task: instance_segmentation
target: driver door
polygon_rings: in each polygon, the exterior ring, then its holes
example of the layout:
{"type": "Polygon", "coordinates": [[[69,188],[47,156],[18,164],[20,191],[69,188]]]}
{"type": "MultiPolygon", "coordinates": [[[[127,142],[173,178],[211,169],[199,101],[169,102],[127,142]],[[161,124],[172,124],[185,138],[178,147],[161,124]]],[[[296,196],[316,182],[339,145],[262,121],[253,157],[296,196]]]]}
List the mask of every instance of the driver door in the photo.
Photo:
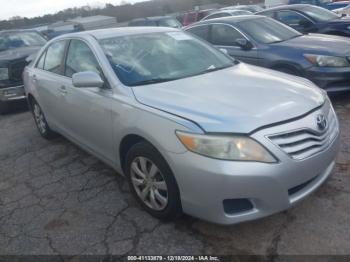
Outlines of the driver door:
{"type": "Polygon", "coordinates": [[[106,83],[104,88],[78,88],[72,85],[72,78],[73,74],[86,71],[92,71],[98,73],[104,80],[102,70],[92,50],[86,42],[76,39],[72,39],[69,44],[65,61],[64,72],[65,80],[63,84],[66,91],[64,97],[65,125],[70,128],[69,135],[83,146],[109,161],[113,161],[114,152],[114,148],[112,136],[112,113],[111,109],[112,103],[112,91],[106,83]]]}

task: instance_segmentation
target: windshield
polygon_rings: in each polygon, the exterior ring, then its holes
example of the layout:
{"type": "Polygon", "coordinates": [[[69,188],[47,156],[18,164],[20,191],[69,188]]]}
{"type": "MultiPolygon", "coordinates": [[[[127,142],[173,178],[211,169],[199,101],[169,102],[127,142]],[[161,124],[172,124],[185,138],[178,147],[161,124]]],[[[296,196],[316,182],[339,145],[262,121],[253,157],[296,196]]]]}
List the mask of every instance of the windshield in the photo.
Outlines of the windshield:
{"type": "Polygon", "coordinates": [[[174,32],[158,33],[136,35],[116,37],[100,40],[101,45],[115,72],[122,83],[128,86],[134,86],[174,80],[201,74],[211,71],[218,70],[232,66],[236,63],[233,60],[204,42],[186,33],[178,31],[174,32]]]}
{"type": "Polygon", "coordinates": [[[285,41],[302,35],[295,30],[276,21],[270,18],[265,18],[260,18],[256,19],[244,20],[239,23],[240,28],[258,42],[268,44],[285,41]]]}
{"type": "Polygon", "coordinates": [[[174,18],[170,18],[166,19],[163,19],[159,21],[159,26],[169,27],[176,28],[181,28],[182,26],[180,22],[174,18]]]}
{"type": "Polygon", "coordinates": [[[42,46],[46,44],[46,40],[39,34],[35,32],[8,32],[0,34],[0,51],[4,51],[9,49],[13,49],[17,48],[35,46],[42,46]]]}
{"type": "Polygon", "coordinates": [[[326,9],[314,6],[308,6],[304,8],[303,7],[303,12],[315,20],[319,22],[329,21],[339,19],[339,16],[335,13],[326,9]]]}

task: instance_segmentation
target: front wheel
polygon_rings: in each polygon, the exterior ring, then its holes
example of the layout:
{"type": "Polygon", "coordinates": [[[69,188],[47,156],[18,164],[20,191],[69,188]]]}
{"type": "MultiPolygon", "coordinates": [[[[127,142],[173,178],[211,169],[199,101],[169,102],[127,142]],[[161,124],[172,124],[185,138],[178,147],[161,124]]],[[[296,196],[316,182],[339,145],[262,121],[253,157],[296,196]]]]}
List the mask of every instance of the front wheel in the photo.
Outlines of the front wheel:
{"type": "Polygon", "coordinates": [[[50,128],[47,122],[43,112],[41,108],[37,102],[33,100],[32,105],[32,111],[34,119],[40,135],[46,139],[51,139],[57,136],[57,134],[53,131],[50,128]]]}
{"type": "Polygon", "coordinates": [[[141,205],[147,212],[156,217],[161,219],[172,220],[181,215],[182,211],[179,190],[175,179],[168,165],[165,160],[157,150],[153,146],[146,142],[140,142],[132,147],[127,154],[126,161],[126,174],[129,185],[133,194],[141,205]]]}

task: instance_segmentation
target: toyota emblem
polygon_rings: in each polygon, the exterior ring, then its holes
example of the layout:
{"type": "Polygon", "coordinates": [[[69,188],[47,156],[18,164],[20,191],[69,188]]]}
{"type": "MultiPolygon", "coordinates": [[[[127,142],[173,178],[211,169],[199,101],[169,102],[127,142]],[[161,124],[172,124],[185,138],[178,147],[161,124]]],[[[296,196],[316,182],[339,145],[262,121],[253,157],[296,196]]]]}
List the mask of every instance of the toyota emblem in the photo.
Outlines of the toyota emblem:
{"type": "Polygon", "coordinates": [[[326,117],[323,115],[318,115],[316,118],[317,125],[320,130],[322,131],[326,129],[327,127],[327,123],[328,125],[326,117]]]}

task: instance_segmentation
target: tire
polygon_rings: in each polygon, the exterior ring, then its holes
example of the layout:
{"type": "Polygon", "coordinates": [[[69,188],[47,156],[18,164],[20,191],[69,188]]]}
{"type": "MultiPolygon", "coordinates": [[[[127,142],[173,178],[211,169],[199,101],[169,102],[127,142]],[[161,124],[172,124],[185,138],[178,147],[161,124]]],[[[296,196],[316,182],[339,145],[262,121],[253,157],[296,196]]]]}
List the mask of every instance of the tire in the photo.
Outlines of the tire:
{"type": "Polygon", "coordinates": [[[179,189],[174,176],[168,165],[157,149],[147,142],[141,142],[134,145],[127,153],[125,164],[126,177],[132,193],[142,207],[143,208],[154,217],[164,220],[173,220],[179,217],[182,213],[179,189]],[[144,174],[141,177],[140,174],[144,174]]]}
{"type": "Polygon", "coordinates": [[[5,102],[1,102],[0,100],[0,114],[5,114],[9,112],[9,104],[5,102]]]}
{"type": "Polygon", "coordinates": [[[58,136],[56,132],[52,131],[47,122],[44,114],[41,108],[38,103],[34,100],[32,100],[31,104],[31,108],[34,119],[35,122],[39,132],[42,137],[48,140],[50,140],[58,136]]]}

